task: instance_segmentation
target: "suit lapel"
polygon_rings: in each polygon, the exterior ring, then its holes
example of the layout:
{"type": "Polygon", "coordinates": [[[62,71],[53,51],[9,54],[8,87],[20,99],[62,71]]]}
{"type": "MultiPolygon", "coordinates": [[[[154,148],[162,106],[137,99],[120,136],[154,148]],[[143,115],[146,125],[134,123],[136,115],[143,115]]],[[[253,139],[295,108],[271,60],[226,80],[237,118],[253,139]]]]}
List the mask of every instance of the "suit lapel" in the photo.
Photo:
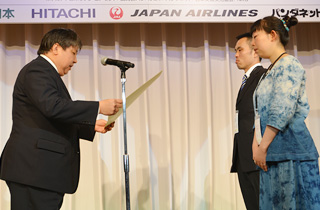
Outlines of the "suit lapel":
{"type": "Polygon", "coordinates": [[[258,66],[251,72],[250,76],[246,82],[246,83],[241,91],[241,89],[239,89],[237,100],[237,104],[239,103],[245,94],[247,92],[254,81],[256,76],[257,76],[256,72],[258,71],[256,70],[258,66]]]}
{"type": "Polygon", "coordinates": [[[70,100],[71,98],[71,97],[62,79],[60,75],[58,73],[59,77],[58,75],[59,79],[58,80],[60,84],[60,87],[61,85],[63,89],[67,95],[70,100]]]}

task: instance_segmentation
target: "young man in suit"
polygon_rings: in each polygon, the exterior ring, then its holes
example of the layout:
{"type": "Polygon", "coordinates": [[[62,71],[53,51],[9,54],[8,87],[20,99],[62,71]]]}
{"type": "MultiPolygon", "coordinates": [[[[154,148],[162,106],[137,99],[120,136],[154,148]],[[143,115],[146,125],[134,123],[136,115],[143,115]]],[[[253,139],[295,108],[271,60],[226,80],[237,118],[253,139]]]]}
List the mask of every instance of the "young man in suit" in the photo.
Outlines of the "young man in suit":
{"type": "Polygon", "coordinates": [[[236,55],[235,53],[237,67],[245,72],[236,102],[236,129],[234,137],[233,159],[232,163],[231,172],[237,172],[240,186],[246,207],[249,210],[259,210],[259,173],[253,160],[252,151],[253,132],[254,120],[253,93],[261,77],[266,70],[261,66],[259,57],[252,48],[251,41],[251,35],[247,33],[237,37],[237,42],[235,47],[236,55]]]}
{"type": "Polygon", "coordinates": [[[11,210],[55,210],[60,209],[65,193],[74,193],[77,189],[79,178],[80,155],[79,138],[93,141],[95,132],[105,133],[113,128],[114,123],[105,128],[106,120],[96,120],[98,114],[113,115],[122,107],[122,99],[113,99],[98,101],[73,101],[70,96],[61,78],[70,71],[72,67],[77,61],[77,54],[82,46],[79,36],[73,31],[69,29],[53,29],[43,36],[38,52],[38,57],[22,68],[16,80],[13,93],[12,130],[1,157],[0,168],[0,178],[6,181],[11,195],[11,210]]]}

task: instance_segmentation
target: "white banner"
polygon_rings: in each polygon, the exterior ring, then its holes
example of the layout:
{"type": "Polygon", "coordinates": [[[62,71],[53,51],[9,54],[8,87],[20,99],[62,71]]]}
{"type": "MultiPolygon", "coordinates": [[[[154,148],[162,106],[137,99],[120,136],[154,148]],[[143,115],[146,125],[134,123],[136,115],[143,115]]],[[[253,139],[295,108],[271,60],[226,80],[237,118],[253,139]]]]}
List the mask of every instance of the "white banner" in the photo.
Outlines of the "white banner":
{"type": "Polygon", "coordinates": [[[320,22],[320,4],[319,0],[306,0],[302,2],[301,0],[283,0],[280,2],[277,0],[262,1],[252,0],[27,0],[14,0],[1,0],[0,9],[0,23],[122,23],[145,22],[245,22],[253,22],[266,16],[273,15],[277,17],[282,17],[286,15],[292,16],[296,16],[300,22],[320,22]]]}

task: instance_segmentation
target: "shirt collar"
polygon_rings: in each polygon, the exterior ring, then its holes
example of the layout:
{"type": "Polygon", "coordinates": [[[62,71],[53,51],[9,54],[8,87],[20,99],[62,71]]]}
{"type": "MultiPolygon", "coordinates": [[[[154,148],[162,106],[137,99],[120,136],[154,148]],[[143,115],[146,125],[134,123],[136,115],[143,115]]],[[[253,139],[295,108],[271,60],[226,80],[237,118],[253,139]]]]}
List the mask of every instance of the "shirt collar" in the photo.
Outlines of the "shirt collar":
{"type": "Polygon", "coordinates": [[[52,61],[50,58],[43,54],[40,55],[40,56],[47,60],[56,70],[58,73],[60,75],[58,70],[56,66],[52,61]]]}
{"type": "Polygon", "coordinates": [[[261,63],[257,63],[255,64],[249,68],[249,69],[245,74],[247,77],[248,79],[250,76],[250,75],[254,69],[258,66],[262,66],[261,63]]]}

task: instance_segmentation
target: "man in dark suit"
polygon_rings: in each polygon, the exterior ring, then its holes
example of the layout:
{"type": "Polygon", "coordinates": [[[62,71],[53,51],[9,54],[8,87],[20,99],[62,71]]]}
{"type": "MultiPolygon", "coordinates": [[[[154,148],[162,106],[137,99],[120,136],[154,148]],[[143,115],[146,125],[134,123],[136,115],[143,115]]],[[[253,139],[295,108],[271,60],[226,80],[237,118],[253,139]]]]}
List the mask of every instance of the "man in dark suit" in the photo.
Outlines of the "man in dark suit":
{"type": "Polygon", "coordinates": [[[253,160],[252,151],[253,132],[254,120],[253,95],[255,89],[261,77],[266,70],[261,66],[259,57],[252,48],[251,41],[251,35],[247,33],[237,37],[237,42],[235,47],[236,53],[235,55],[237,67],[245,72],[245,73],[238,95],[236,103],[236,128],[234,138],[233,158],[231,172],[237,172],[240,186],[246,207],[249,210],[259,210],[259,173],[253,160]]]}
{"type": "Polygon", "coordinates": [[[11,195],[11,210],[52,210],[61,209],[64,193],[74,193],[77,189],[79,178],[80,155],[79,142],[80,138],[93,141],[95,132],[105,133],[113,128],[114,124],[106,127],[106,120],[96,120],[98,114],[113,115],[122,107],[122,99],[113,99],[98,101],[73,101],[70,96],[61,78],[70,71],[72,67],[77,61],[77,54],[82,46],[79,36],[73,31],[69,29],[53,29],[43,37],[38,52],[38,57],[22,68],[16,80],[13,93],[12,130],[1,157],[0,168],[0,178],[6,181],[11,195]]]}

